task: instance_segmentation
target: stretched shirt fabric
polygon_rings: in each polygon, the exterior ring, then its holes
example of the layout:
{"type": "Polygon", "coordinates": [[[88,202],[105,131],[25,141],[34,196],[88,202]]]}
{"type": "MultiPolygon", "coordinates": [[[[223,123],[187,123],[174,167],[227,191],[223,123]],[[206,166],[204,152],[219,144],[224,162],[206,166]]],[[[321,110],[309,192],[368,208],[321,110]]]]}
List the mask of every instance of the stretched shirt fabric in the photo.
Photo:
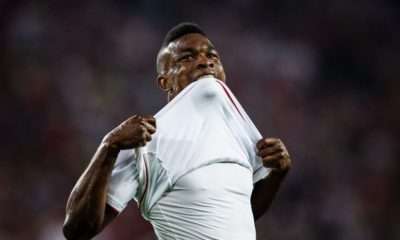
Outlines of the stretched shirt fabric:
{"type": "Polygon", "coordinates": [[[153,224],[156,233],[160,239],[255,239],[254,222],[251,214],[250,197],[253,184],[266,176],[270,170],[263,167],[261,160],[256,154],[256,142],[261,139],[261,135],[232,93],[224,83],[214,78],[204,78],[190,84],[162,109],[155,116],[157,123],[157,129],[150,142],[144,147],[133,150],[120,151],[109,183],[107,203],[120,212],[132,198],[138,202],[142,215],[153,224]],[[220,179],[214,185],[212,179],[220,179]],[[195,200],[189,196],[196,196],[195,200]],[[202,229],[196,233],[196,229],[202,229]]]}

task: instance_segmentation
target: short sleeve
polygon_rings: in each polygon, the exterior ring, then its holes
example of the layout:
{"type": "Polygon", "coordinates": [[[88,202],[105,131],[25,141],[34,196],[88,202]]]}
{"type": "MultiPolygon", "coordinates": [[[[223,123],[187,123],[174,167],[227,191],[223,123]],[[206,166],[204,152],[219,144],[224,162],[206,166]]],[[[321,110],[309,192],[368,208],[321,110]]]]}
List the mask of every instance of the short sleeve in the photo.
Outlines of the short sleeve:
{"type": "Polygon", "coordinates": [[[134,150],[122,150],[118,155],[108,186],[107,199],[108,204],[119,212],[120,212],[126,207],[128,202],[136,195],[138,184],[138,173],[136,165],[136,156],[134,150]]]}
{"type": "Polygon", "coordinates": [[[254,184],[259,181],[263,179],[267,176],[270,171],[270,169],[266,168],[262,166],[260,167],[253,172],[253,184],[254,184]]]}

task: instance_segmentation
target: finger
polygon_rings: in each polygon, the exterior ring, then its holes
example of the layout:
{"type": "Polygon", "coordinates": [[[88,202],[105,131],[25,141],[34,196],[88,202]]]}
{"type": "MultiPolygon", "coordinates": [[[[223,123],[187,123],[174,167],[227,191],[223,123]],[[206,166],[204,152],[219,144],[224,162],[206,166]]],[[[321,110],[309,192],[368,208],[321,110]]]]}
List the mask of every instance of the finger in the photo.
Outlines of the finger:
{"type": "Polygon", "coordinates": [[[154,126],[149,123],[145,121],[144,121],[140,124],[145,127],[147,131],[151,134],[153,134],[157,131],[156,130],[155,126],[154,126]]]}
{"type": "Polygon", "coordinates": [[[139,139],[138,138],[137,144],[141,147],[145,146],[148,141],[146,140],[149,139],[151,140],[151,135],[149,133],[145,132],[144,132],[139,139]]]}
{"type": "Polygon", "coordinates": [[[274,145],[280,142],[280,139],[274,138],[265,138],[261,139],[261,140],[257,142],[256,147],[259,149],[270,146],[274,145]]]}
{"type": "Polygon", "coordinates": [[[142,137],[144,133],[148,131],[147,130],[146,126],[142,125],[144,124],[139,124],[138,127],[138,131],[137,132],[139,135],[139,137],[141,133],[142,135],[142,137]]]}
{"type": "Polygon", "coordinates": [[[152,137],[150,133],[146,132],[145,132],[143,136],[143,139],[145,139],[145,142],[148,142],[152,140],[152,137]]]}
{"type": "Polygon", "coordinates": [[[269,147],[264,148],[260,150],[257,154],[259,157],[263,158],[269,155],[273,155],[275,154],[283,151],[282,147],[279,143],[278,145],[276,145],[269,147]]]}
{"type": "Polygon", "coordinates": [[[280,152],[273,155],[268,156],[264,158],[263,159],[263,165],[266,167],[274,168],[279,167],[280,161],[285,156],[281,153],[283,152],[280,152]]]}
{"type": "Polygon", "coordinates": [[[144,147],[146,145],[146,141],[143,139],[142,141],[138,142],[139,147],[144,147]]]}
{"type": "Polygon", "coordinates": [[[282,152],[277,152],[279,153],[275,153],[275,154],[264,157],[263,160],[264,162],[273,161],[278,161],[283,158],[284,158],[284,153],[282,152]]]}
{"type": "Polygon", "coordinates": [[[144,120],[148,123],[154,126],[155,128],[156,126],[156,119],[152,116],[147,116],[143,117],[143,119],[144,120]]]}

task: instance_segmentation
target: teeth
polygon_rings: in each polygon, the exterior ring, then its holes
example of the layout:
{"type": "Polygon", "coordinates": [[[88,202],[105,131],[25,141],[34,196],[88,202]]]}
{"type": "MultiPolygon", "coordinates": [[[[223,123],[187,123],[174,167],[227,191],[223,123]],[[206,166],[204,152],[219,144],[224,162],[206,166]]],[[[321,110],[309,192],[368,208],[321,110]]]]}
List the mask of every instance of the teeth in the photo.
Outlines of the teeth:
{"type": "Polygon", "coordinates": [[[210,75],[204,75],[197,78],[197,80],[204,78],[214,78],[214,76],[209,74],[210,75]]]}

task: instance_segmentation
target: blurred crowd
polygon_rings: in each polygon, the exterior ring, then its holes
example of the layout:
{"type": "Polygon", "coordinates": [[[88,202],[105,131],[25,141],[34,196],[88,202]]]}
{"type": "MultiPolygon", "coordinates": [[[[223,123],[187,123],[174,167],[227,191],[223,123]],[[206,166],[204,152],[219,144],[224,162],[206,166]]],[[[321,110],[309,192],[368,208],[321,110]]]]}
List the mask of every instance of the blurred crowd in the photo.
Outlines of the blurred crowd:
{"type": "MultiPolygon", "coordinates": [[[[376,240],[400,238],[399,144],[400,130],[400,53],[399,2],[386,0],[341,0],[269,1],[253,0],[195,1],[174,0],[62,1],[0,0],[0,123],[1,129],[0,160],[0,239],[34,239],[45,240],[64,239],[61,232],[67,198],[74,184],[88,163],[104,135],[122,121],[134,114],[153,115],[166,104],[166,96],[156,85],[155,59],[165,33],[174,25],[183,21],[193,21],[201,26],[220,52],[227,76],[227,83],[263,135],[279,137],[285,142],[293,160],[293,169],[270,211],[256,223],[258,239],[307,240],[376,240]]],[[[151,226],[140,217],[136,204],[132,203],[97,239],[155,239],[151,226]]]]}

